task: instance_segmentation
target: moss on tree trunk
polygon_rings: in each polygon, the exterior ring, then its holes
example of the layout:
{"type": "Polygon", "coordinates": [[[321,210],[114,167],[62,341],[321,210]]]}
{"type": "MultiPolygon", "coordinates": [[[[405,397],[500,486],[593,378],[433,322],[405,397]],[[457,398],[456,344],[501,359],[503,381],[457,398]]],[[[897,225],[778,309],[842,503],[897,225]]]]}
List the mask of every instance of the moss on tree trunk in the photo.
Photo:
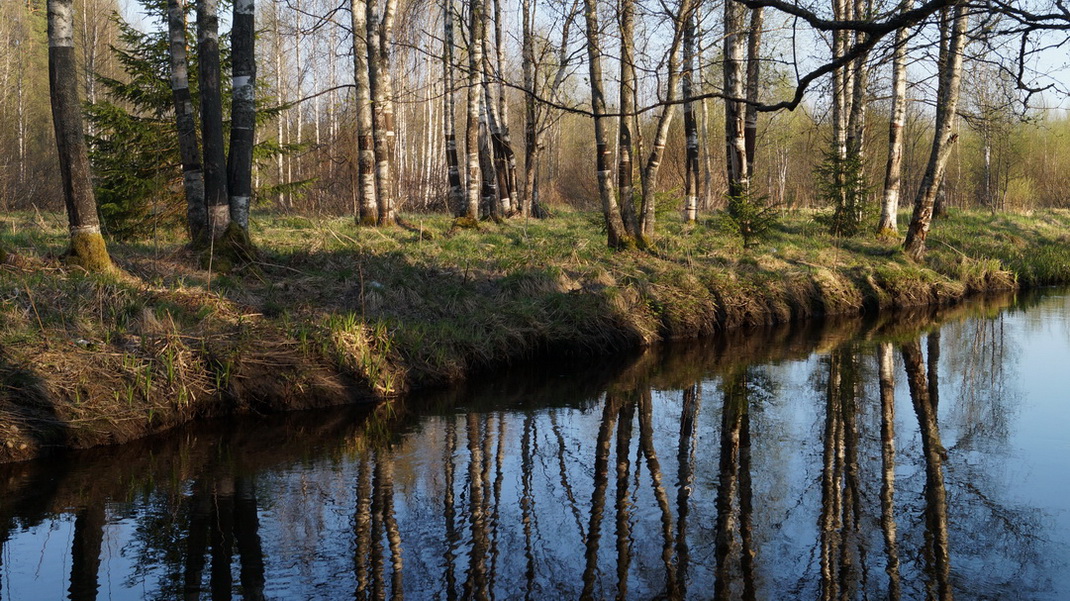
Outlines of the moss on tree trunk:
{"type": "Polygon", "coordinates": [[[99,231],[82,231],[71,233],[71,245],[64,258],[67,263],[81,267],[92,272],[105,272],[110,271],[114,268],[109,256],[103,236],[99,231]]]}

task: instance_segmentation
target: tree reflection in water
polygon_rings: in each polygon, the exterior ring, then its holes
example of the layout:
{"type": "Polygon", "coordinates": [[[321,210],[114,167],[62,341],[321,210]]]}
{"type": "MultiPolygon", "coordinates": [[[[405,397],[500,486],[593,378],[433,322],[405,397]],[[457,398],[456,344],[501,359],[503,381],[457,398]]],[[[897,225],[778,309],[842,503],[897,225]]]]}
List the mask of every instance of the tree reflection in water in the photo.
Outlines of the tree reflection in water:
{"type": "Polygon", "coordinates": [[[927,597],[947,601],[952,599],[947,503],[943,464],[948,454],[941,443],[937,415],[938,399],[936,361],[931,358],[938,353],[939,343],[938,334],[929,334],[930,371],[927,377],[922,361],[920,341],[916,340],[902,346],[901,351],[903,357],[911,399],[917,416],[921,435],[926,477],[925,488],[925,519],[926,529],[924,554],[929,578],[926,584],[927,597]]]}
{"type": "Polygon", "coordinates": [[[746,368],[736,368],[722,382],[724,397],[721,420],[718,483],[716,502],[715,571],[714,598],[720,601],[735,598],[751,601],[755,598],[754,550],[752,541],[753,497],[751,482],[750,414],[749,383],[746,368]],[[729,564],[736,541],[737,520],[734,505],[738,500],[738,515],[739,562],[742,581],[742,593],[732,590],[733,575],[729,564]]]}
{"type": "Polygon", "coordinates": [[[187,543],[185,557],[183,598],[189,601],[200,599],[205,589],[203,581],[207,554],[211,559],[208,588],[212,600],[231,600],[233,592],[232,566],[236,549],[239,569],[240,598],[248,600],[264,600],[265,565],[259,532],[258,503],[255,484],[252,478],[227,474],[219,474],[212,478],[198,479],[192,484],[189,502],[190,514],[186,536],[187,543]]]}
{"type": "Polygon", "coordinates": [[[1030,505],[1012,485],[1022,459],[1015,455],[1014,369],[1007,350],[1026,351],[987,315],[919,335],[896,323],[851,321],[803,330],[774,329],[664,352],[652,352],[568,378],[544,372],[429,402],[440,409],[423,415],[345,410],[265,419],[245,429],[226,422],[135,445],[82,453],[81,459],[0,466],[0,600],[49,596],[34,570],[62,583],[69,599],[123,598],[182,599],[350,598],[361,599],[761,599],[780,598],[863,599],[1059,597],[1066,541],[1047,524],[1058,505],[1030,505]],[[1002,370],[1000,389],[985,389],[995,364],[1002,370]],[[69,536],[47,536],[57,528],[69,528],[69,536]]]}
{"type": "Polygon", "coordinates": [[[898,601],[901,597],[900,571],[894,499],[896,462],[895,443],[895,390],[893,344],[889,342],[879,342],[878,347],[878,371],[881,411],[881,464],[882,468],[881,485],[881,525],[884,541],[886,557],[886,574],[888,578],[888,601],[898,601]]]}

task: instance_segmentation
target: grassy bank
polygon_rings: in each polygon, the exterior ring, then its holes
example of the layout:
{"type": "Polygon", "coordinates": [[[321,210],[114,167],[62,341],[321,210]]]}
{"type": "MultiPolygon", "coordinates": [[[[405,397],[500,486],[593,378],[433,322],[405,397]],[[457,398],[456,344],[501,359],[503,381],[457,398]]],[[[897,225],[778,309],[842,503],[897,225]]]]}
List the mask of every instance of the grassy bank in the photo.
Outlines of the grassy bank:
{"type": "Polygon", "coordinates": [[[631,348],[665,339],[706,336],[728,328],[904,306],[952,303],[976,292],[1070,281],[1070,212],[1049,212],[1030,215],[955,214],[935,226],[925,267],[907,262],[894,242],[828,238],[807,215],[790,215],[759,248],[743,250],[735,238],[705,225],[664,224],[656,254],[606,250],[596,215],[566,214],[547,222],[518,221],[453,232],[446,217],[414,217],[408,229],[358,229],[351,220],[261,216],[252,231],[263,252],[256,264],[223,272],[187,251],[178,232],[160,232],[153,241],[111,247],[122,274],[92,275],[64,266],[56,257],[66,245],[63,215],[23,214],[0,217],[0,247],[8,251],[0,275],[0,460],[25,458],[55,447],[82,447],[137,438],[201,416],[235,412],[270,411],[389,398],[419,387],[444,385],[497,366],[552,351],[591,354],[631,348]]]}

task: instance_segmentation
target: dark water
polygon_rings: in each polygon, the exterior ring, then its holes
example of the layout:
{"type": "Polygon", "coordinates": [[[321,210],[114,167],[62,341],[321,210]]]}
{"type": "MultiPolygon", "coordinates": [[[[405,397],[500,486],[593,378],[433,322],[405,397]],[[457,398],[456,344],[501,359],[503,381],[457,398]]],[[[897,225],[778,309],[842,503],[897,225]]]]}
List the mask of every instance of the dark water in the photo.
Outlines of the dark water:
{"type": "Polygon", "coordinates": [[[491,378],[490,383],[419,401],[421,412],[340,410],[203,425],[141,443],[0,468],[0,599],[560,599],[887,599],[1067,599],[1070,590],[1070,295],[1050,294],[1025,301],[991,300],[955,310],[737,333],[722,341],[685,345],[609,362],[577,361],[491,378]]]}

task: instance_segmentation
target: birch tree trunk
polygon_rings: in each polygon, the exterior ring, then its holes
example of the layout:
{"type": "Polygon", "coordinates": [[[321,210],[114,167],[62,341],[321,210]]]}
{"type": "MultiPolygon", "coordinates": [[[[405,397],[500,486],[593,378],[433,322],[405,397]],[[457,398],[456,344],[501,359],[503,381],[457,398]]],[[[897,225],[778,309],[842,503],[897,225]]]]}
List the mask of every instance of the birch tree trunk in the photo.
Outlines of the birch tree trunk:
{"type": "MultiPolygon", "coordinates": [[[[280,104],[285,102],[283,79],[281,36],[277,0],[272,0],[272,13],[273,57],[276,92],[280,104]]],[[[284,160],[284,153],[277,153],[275,158],[276,164],[276,184],[279,188],[277,199],[278,207],[283,208],[287,206],[287,198],[282,185],[285,181],[284,160]]],[[[285,111],[281,111],[276,118],[277,140],[280,146],[286,144],[285,131],[285,111]]]]}
{"type": "Polygon", "coordinates": [[[496,103],[492,93],[491,81],[494,77],[490,59],[490,49],[486,47],[487,41],[484,37],[483,86],[483,109],[480,116],[483,121],[481,134],[486,136],[485,140],[481,140],[481,154],[487,155],[482,158],[484,186],[484,202],[487,212],[496,219],[500,219],[508,215],[511,202],[508,172],[508,155],[513,152],[504,143],[498,103],[496,103]]]}
{"type": "Polygon", "coordinates": [[[187,226],[191,240],[196,245],[205,243],[208,225],[205,201],[204,180],[200,149],[197,137],[194,109],[189,88],[185,0],[168,0],[167,7],[168,15],[170,73],[181,162],[182,160],[184,190],[187,203],[187,226]]]}
{"type": "MultiPolygon", "coordinates": [[[[293,38],[293,61],[295,74],[293,96],[297,99],[304,98],[304,82],[306,71],[303,60],[302,52],[304,33],[302,21],[306,13],[303,4],[305,0],[286,0],[286,5],[293,9],[291,30],[293,38]]],[[[297,145],[303,145],[304,109],[304,103],[296,103],[287,113],[293,120],[292,130],[295,135],[295,141],[297,145]]],[[[303,179],[302,159],[301,153],[294,152],[286,154],[287,172],[287,180],[289,184],[303,179]]],[[[293,209],[294,196],[291,192],[288,196],[288,208],[293,209]]]]}
{"type": "Polygon", "coordinates": [[[394,164],[393,156],[394,138],[394,123],[393,84],[389,67],[389,50],[394,41],[387,37],[393,37],[395,0],[367,0],[368,20],[366,25],[368,52],[368,76],[371,92],[371,116],[372,146],[375,151],[376,164],[375,179],[379,213],[375,218],[378,225],[395,225],[394,164]]]}
{"type": "MultiPolygon", "coordinates": [[[[557,59],[556,69],[553,78],[547,77],[540,83],[539,68],[535,61],[534,36],[533,28],[535,19],[534,0],[525,0],[528,5],[526,48],[528,53],[524,67],[525,81],[530,84],[525,100],[526,115],[525,120],[526,152],[525,175],[525,208],[529,214],[538,218],[542,218],[548,215],[539,202],[539,173],[546,134],[555,124],[550,118],[548,106],[536,103],[535,94],[540,91],[546,93],[552,99],[556,101],[572,60],[569,50],[570,33],[580,10],[580,0],[572,0],[561,29],[561,43],[556,47],[557,59]]],[[[555,167],[555,161],[550,161],[550,168],[555,167]]],[[[555,155],[559,147],[555,146],[555,155]]]]}
{"type": "Polygon", "coordinates": [[[607,229],[607,242],[610,247],[618,249],[634,247],[636,241],[626,231],[614,193],[610,166],[612,151],[609,146],[606,128],[606,105],[603,85],[602,58],[596,0],[584,0],[584,12],[586,24],[587,48],[596,149],[596,166],[600,198],[607,229]]]}
{"type": "Polygon", "coordinates": [[[533,23],[534,15],[534,0],[522,0],[521,6],[522,20],[522,75],[525,94],[524,133],[525,152],[524,181],[519,207],[520,214],[525,217],[530,216],[535,201],[534,196],[536,183],[538,160],[538,151],[536,135],[537,127],[537,117],[535,97],[536,78],[533,23]]]}
{"type": "MultiPolygon", "coordinates": [[[[908,29],[904,27],[896,31],[892,71],[892,104],[888,144],[888,157],[879,223],[877,229],[878,236],[898,236],[897,220],[900,194],[903,151],[903,130],[905,122],[906,104],[906,68],[908,29]]],[[[909,11],[913,6],[913,0],[903,0],[900,9],[901,13],[909,11]]]]}
{"type": "Polygon", "coordinates": [[[697,121],[695,113],[695,104],[691,99],[694,92],[693,80],[695,71],[696,18],[693,14],[686,22],[684,33],[682,91],[684,100],[683,111],[683,120],[685,140],[685,187],[684,218],[686,222],[696,222],[698,213],[698,198],[700,194],[699,161],[699,145],[697,121]]]}
{"type": "Polygon", "coordinates": [[[621,50],[620,65],[620,114],[618,132],[618,177],[619,200],[624,226],[631,236],[638,238],[640,233],[639,223],[636,215],[633,189],[634,177],[633,153],[634,147],[632,128],[638,124],[635,116],[637,79],[634,61],[634,29],[635,11],[634,0],[620,0],[619,9],[621,50]]]}
{"type": "Polygon", "coordinates": [[[668,56],[668,71],[665,102],[657,123],[649,154],[644,167],[643,188],[639,241],[641,246],[649,246],[653,243],[654,235],[657,182],[658,174],[675,108],[680,82],[679,58],[685,24],[693,12],[694,0],[682,0],[677,14],[674,19],[674,33],[668,56]]]}
{"type": "Polygon", "coordinates": [[[493,18],[495,33],[495,52],[498,98],[498,110],[493,116],[497,124],[497,133],[495,134],[496,148],[499,158],[498,176],[500,181],[499,190],[504,216],[511,216],[517,209],[518,198],[517,189],[516,158],[513,150],[510,131],[509,114],[503,66],[503,45],[501,0],[493,0],[493,18]]]}
{"type": "Polygon", "coordinates": [[[218,32],[218,0],[197,0],[198,52],[198,63],[202,130],[204,153],[204,180],[209,229],[212,239],[219,239],[229,223],[229,203],[226,176],[226,166],[220,81],[220,58],[218,32]]]}
{"type": "Polygon", "coordinates": [[[230,143],[227,167],[227,186],[229,194],[229,219],[247,234],[249,226],[249,214],[252,191],[253,148],[255,136],[255,82],[256,78],[255,45],[254,0],[233,0],[233,20],[231,37],[232,51],[232,76],[233,80],[230,143]]]}
{"type": "Polygon", "coordinates": [[[726,0],[724,7],[724,25],[725,29],[723,69],[724,77],[725,107],[726,157],[728,195],[736,197],[745,195],[749,192],[750,182],[750,175],[747,168],[746,151],[745,114],[743,103],[732,99],[745,98],[744,79],[744,7],[733,0],[726,0]]]}
{"type": "Polygon", "coordinates": [[[967,6],[961,1],[955,4],[948,49],[948,55],[940,74],[937,104],[935,132],[928,164],[915,200],[911,221],[903,249],[912,260],[921,261],[925,253],[925,243],[932,219],[934,203],[945,174],[947,161],[957,136],[953,131],[959,97],[968,14],[967,6]]]}
{"type": "Polygon", "coordinates": [[[494,146],[491,136],[492,128],[488,121],[490,113],[493,109],[493,102],[484,89],[483,101],[480,107],[478,149],[479,155],[480,171],[482,179],[481,184],[481,216],[491,218],[498,222],[502,217],[498,200],[498,180],[496,160],[494,146]]]}
{"type": "Polygon", "coordinates": [[[82,125],[81,106],[78,100],[77,83],[77,68],[74,44],[73,0],[47,0],[50,98],[65,203],[68,217],[71,245],[67,255],[69,261],[90,271],[107,271],[113,268],[100,228],[90,175],[90,169],[82,125]]]}
{"type": "MultiPolygon", "coordinates": [[[[700,209],[710,210],[713,204],[713,147],[710,143],[710,136],[711,122],[709,108],[709,99],[703,98],[699,105],[699,123],[698,127],[700,148],[704,149],[701,154],[702,184],[703,193],[700,197],[700,209]]],[[[698,72],[697,91],[700,96],[705,93],[706,80],[701,68],[698,72]]],[[[699,66],[704,64],[703,51],[703,45],[696,45],[696,60],[699,66]]],[[[701,25],[696,33],[698,40],[704,39],[705,32],[701,25]]],[[[698,17],[702,17],[700,11],[698,17]]],[[[701,11],[701,4],[698,10],[701,11]]]]}
{"type": "Polygon", "coordinates": [[[373,137],[373,123],[370,80],[368,58],[369,54],[367,35],[367,0],[351,0],[354,54],[357,154],[358,223],[362,225],[374,225],[378,219],[378,210],[375,180],[375,155],[373,137]]]}
{"type": "Polygon", "coordinates": [[[453,0],[443,0],[444,39],[443,44],[443,78],[445,90],[443,95],[444,111],[444,125],[445,149],[449,182],[449,199],[450,209],[456,217],[465,215],[463,183],[461,179],[456,136],[456,100],[454,76],[454,50],[453,17],[454,5],[453,0]]]}
{"type": "MultiPolygon", "coordinates": [[[[833,133],[833,156],[835,163],[833,174],[833,181],[835,193],[834,203],[836,207],[843,207],[846,203],[845,181],[842,167],[847,159],[847,121],[849,112],[847,91],[850,87],[850,75],[848,66],[841,66],[833,71],[832,79],[833,95],[832,117],[833,133]]],[[[833,31],[833,61],[837,60],[846,53],[848,31],[833,31]]],[[[833,15],[838,21],[850,18],[848,0],[833,0],[833,15]]]]}
{"type": "MultiPolygon", "coordinates": [[[[369,12],[368,27],[369,66],[373,74],[372,80],[374,143],[376,166],[376,187],[378,203],[378,225],[394,225],[396,221],[395,158],[396,139],[393,94],[393,82],[391,73],[393,37],[393,25],[396,9],[396,0],[382,0],[382,12],[378,15],[378,27],[374,37],[371,30],[373,26],[372,12],[369,12]]],[[[369,0],[369,6],[375,5],[376,0],[369,0]]]]}
{"type": "Polygon", "coordinates": [[[464,217],[473,221],[479,219],[479,211],[481,184],[479,137],[479,127],[482,91],[481,81],[482,77],[483,20],[484,0],[471,0],[470,7],[469,48],[469,69],[466,134],[466,204],[464,217]]]}
{"type": "MultiPolygon", "coordinates": [[[[865,105],[865,92],[868,76],[866,63],[868,58],[868,53],[864,53],[852,62],[850,84],[851,91],[850,95],[847,131],[847,151],[850,156],[857,159],[860,165],[864,144],[865,105]]],[[[854,0],[851,10],[851,17],[860,20],[869,20],[871,11],[864,0],[854,0]]],[[[853,44],[857,44],[862,41],[863,34],[859,32],[854,32],[853,44]]]]}
{"type": "Polygon", "coordinates": [[[748,101],[745,110],[745,142],[747,169],[748,177],[754,177],[758,115],[757,104],[760,86],[760,52],[764,21],[764,10],[760,7],[751,10],[751,19],[749,29],[748,40],[746,74],[746,97],[748,101]]]}

